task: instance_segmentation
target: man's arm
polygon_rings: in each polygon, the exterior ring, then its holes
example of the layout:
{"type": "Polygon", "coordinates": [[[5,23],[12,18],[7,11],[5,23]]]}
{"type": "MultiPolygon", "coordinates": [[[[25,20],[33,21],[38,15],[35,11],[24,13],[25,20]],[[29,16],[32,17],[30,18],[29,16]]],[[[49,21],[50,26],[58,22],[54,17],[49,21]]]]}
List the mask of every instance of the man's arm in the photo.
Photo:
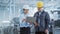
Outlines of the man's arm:
{"type": "Polygon", "coordinates": [[[46,28],[45,32],[48,33],[48,30],[50,21],[50,17],[48,13],[46,13],[45,20],[45,30],[46,28]]]}
{"type": "Polygon", "coordinates": [[[34,16],[36,20],[35,23],[34,21],[35,26],[39,26],[38,25],[37,13],[35,13],[34,16]]]}

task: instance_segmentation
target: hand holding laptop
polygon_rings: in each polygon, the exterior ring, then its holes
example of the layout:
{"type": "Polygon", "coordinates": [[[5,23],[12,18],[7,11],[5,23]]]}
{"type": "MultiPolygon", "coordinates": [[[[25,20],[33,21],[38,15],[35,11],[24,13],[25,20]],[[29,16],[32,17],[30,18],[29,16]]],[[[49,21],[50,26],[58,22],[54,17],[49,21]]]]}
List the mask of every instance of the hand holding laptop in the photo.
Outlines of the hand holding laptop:
{"type": "Polygon", "coordinates": [[[23,19],[22,22],[26,21],[26,19],[23,19]]]}

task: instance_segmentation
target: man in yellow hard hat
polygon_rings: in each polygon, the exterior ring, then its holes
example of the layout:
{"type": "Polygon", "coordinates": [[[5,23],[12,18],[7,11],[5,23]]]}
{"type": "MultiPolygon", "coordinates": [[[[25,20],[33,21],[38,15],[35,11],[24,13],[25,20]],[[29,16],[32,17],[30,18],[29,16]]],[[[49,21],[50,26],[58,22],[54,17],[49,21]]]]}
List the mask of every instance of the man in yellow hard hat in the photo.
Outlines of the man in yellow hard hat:
{"type": "Polygon", "coordinates": [[[50,21],[50,18],[48,13],[44,11],[43,6],[44,8],[44,3],[42,2],[37,2],[37,7],[38,11],[34,14],[34,16],[36,19],[35,26],[35,30],[36,30],[35,34],[47,34],[48,32],[48,25],[50,21]]]}

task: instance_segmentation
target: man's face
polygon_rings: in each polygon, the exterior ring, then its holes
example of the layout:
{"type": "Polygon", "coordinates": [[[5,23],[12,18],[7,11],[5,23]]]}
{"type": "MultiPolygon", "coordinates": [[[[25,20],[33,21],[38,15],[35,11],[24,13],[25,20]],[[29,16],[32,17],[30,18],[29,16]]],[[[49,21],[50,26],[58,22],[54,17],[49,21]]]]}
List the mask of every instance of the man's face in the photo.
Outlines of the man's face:
{"type": "Polygon", "coordinates": [[[42,7],[38,7],[38,9],[37,7],[38,11],[42,10],[42,7]]]}
{"type": "Polygon", "coordinates": [[[30,9],[24,9],[24,13],[27,14],[29,10],[30,9]]]}

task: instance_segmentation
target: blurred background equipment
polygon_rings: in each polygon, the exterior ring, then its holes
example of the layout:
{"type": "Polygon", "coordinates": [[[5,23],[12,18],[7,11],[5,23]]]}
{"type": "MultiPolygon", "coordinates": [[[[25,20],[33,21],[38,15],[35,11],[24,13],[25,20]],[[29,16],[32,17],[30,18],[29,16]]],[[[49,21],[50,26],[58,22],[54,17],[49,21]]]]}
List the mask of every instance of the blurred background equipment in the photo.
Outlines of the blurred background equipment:
{"type": "Polygon", "coordinates": [[[54,17],[55,18],[57,18],[53,20],[53,27],[52,25],[53,31],[52,29],[53,33],[54,34],[59,34],[60,32],[60,9],[56,9],[52,12],[54,17]]]}

